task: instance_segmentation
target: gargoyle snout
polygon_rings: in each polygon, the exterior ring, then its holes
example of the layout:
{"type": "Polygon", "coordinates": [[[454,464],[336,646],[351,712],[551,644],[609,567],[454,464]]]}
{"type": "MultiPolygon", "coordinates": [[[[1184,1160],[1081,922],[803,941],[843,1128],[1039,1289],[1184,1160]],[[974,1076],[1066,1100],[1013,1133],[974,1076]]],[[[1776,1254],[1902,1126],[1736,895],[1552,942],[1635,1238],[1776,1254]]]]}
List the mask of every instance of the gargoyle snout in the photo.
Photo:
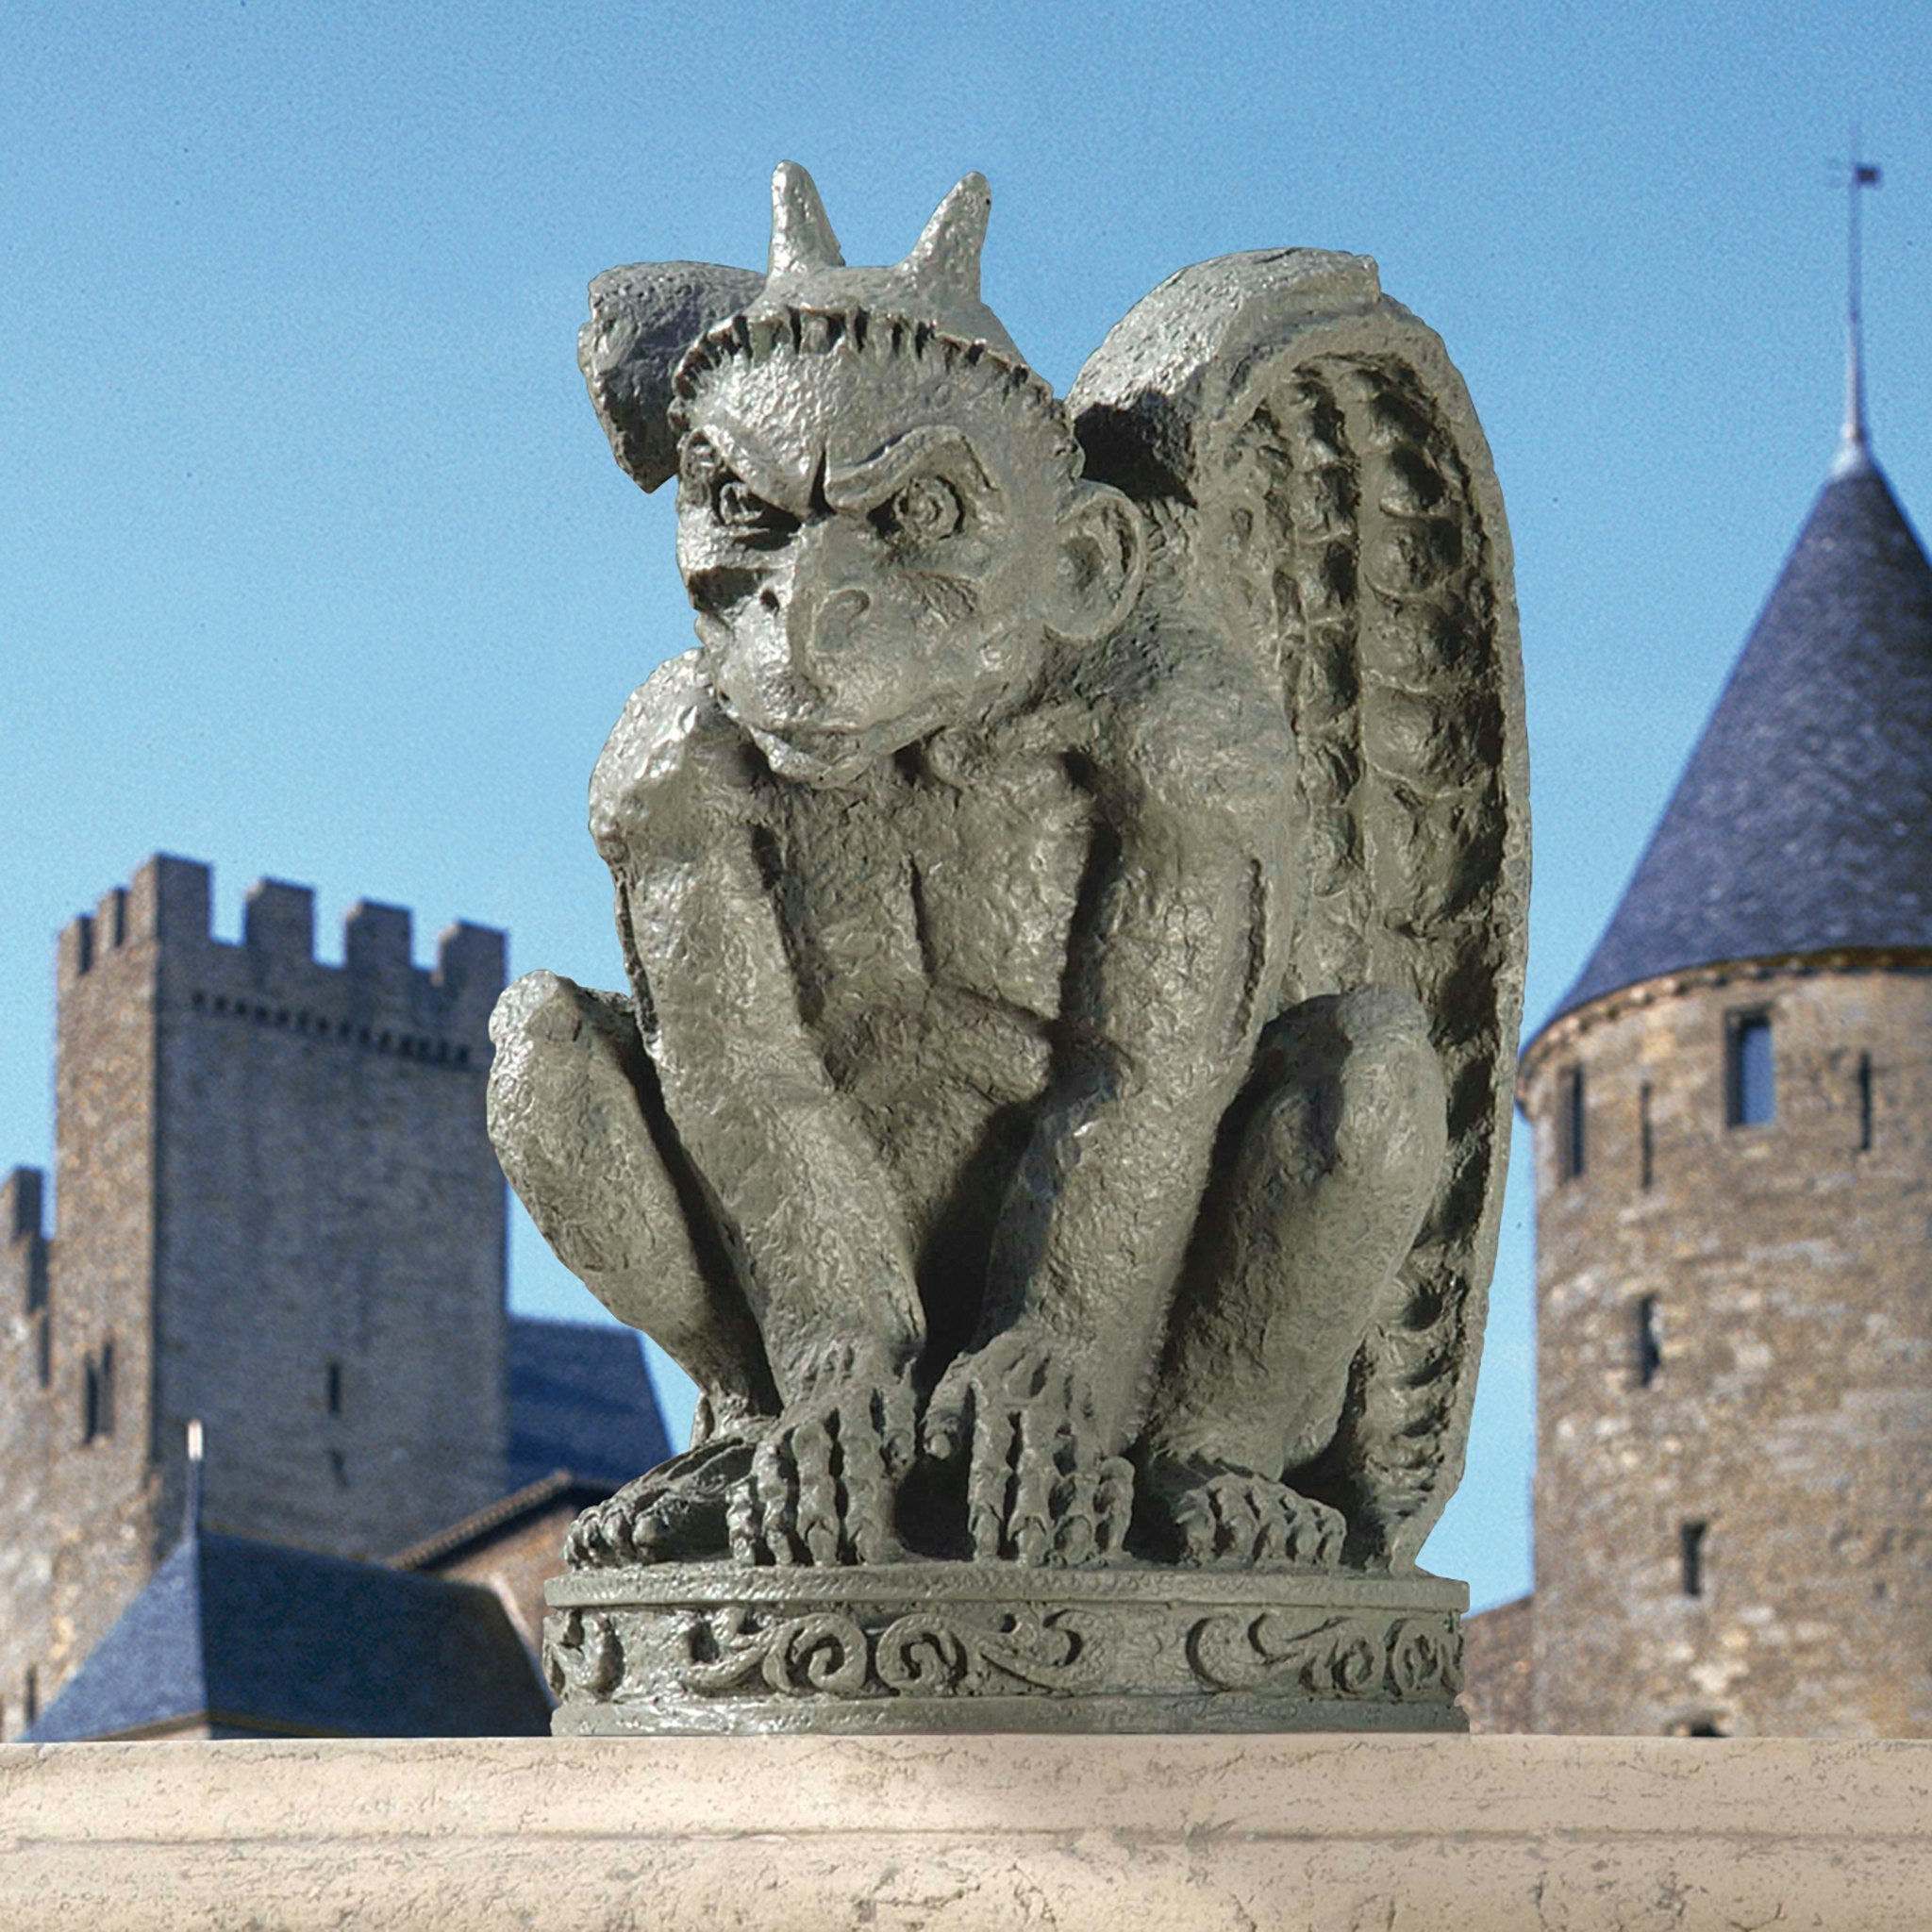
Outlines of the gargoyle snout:
{"type": "Polygon", "coordinates": [[[782,625],[791,667],[808,678],[816,661],[844,653],[858,639],[860,623],[874,603],[869,584],[874,563],[855,535],[841,529],[837,519],[807,526],[795,540],[787,568],[767,579],[758,598],[765,611],[782,625]]]}

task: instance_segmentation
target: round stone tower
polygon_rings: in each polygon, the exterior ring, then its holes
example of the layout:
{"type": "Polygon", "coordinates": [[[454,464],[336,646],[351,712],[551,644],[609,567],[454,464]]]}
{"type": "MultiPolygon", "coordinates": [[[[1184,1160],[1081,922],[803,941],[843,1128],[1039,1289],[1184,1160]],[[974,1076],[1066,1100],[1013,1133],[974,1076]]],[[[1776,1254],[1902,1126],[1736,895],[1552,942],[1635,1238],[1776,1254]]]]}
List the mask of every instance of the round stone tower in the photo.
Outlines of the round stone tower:
{"type": "Polygon", "coordinates": [[[1868,451],[1856,409],[1840,454],[1620,905],[1590,961],[1523,1056],[1519,1098],[1536,1131],[1539,1399],[1531,1728],[1551,1731],[1874,1737],[1932,1734],[1932,565],[1868,451]]]}

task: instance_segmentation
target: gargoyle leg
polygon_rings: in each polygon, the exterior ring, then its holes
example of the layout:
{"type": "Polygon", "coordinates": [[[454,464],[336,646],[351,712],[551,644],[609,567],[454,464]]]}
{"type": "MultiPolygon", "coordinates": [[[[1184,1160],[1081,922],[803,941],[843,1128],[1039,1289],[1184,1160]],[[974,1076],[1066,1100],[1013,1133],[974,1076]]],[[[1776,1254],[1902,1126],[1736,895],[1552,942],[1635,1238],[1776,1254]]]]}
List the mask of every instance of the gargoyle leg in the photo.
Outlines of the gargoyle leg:
{"type": "Polygon", "coordinates": [[[1278,1478],[1310,1459],[1332,1439],[1343,1407],[1350,1364],[1365,1335],[1375,1299],[1411,1247],[1439,1182],[1446,1148],[1445,1089],[1420,1002],[1404,988],[1375,986],[1307,1001],[1278,1019],[1262,1038],[1227,1180],[1210,1196],[1171,1320],[1170,1339],[1145,1441],[1150,1455],[1278,1478]]]}
{"type": "Polygon", "coordinates": [[[777,1399],[759,1333],[712,1224],[692,1226],[705,1212],[695,1177],[675,1171],[685,1165],[658,1095],[657,1078],[626,997],[586,990],[558,975],[538,971],[516,981],[501,997],[491,1022],[496,1051],[489,1090],[489,1130],[509,1182],[557,1255],[619,1320],[649,1333],[700,1385],[699,1435],[727,1434],[745,1418],[776,1413],[777,1399]]]}

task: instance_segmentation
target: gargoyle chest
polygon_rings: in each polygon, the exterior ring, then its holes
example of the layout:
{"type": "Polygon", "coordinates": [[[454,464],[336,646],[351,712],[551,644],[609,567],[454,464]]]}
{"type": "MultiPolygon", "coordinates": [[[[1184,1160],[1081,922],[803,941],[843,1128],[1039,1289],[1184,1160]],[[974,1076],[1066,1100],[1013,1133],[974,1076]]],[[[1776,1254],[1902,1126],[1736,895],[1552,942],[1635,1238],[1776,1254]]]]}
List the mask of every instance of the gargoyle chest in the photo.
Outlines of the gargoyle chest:
{"type": "Polygon", "coordinates": [[[1072,781],[1058,759],[1036,758],[957,785],[919,774],[858,800],[820,798],[787,825],[782,911],[809,1020],[841,1030],[929,1005],[935,995],[959,994],[1042,1022],[1058,1016],[1072,931],[1093,834],[1091,800],[1072,781]]]}

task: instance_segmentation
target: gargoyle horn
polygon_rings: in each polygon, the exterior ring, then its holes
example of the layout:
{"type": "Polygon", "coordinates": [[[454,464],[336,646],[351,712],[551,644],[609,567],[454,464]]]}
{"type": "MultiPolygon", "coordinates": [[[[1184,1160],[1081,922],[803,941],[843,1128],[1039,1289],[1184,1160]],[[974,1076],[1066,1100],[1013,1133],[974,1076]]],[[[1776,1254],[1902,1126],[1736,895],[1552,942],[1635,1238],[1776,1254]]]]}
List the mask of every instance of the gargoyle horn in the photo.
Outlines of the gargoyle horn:
{"type": "Polygon", "coordinates": [[[808,274],[818,269],[843,267],[843,257],[818,190],[807,169],[786,160],[775,169],[772,183],[773,221],[768,264],[768,280],[808,274]]]}
{"type": "Polygon", "coordinates": [[[990,186],[981,173],[970,172],[950,191],[934,212],[903,265],[910,282],[924,289],[943,289],[960,299],[979,300],[981,254],[987,232],[991,203],[990,186]]]}

